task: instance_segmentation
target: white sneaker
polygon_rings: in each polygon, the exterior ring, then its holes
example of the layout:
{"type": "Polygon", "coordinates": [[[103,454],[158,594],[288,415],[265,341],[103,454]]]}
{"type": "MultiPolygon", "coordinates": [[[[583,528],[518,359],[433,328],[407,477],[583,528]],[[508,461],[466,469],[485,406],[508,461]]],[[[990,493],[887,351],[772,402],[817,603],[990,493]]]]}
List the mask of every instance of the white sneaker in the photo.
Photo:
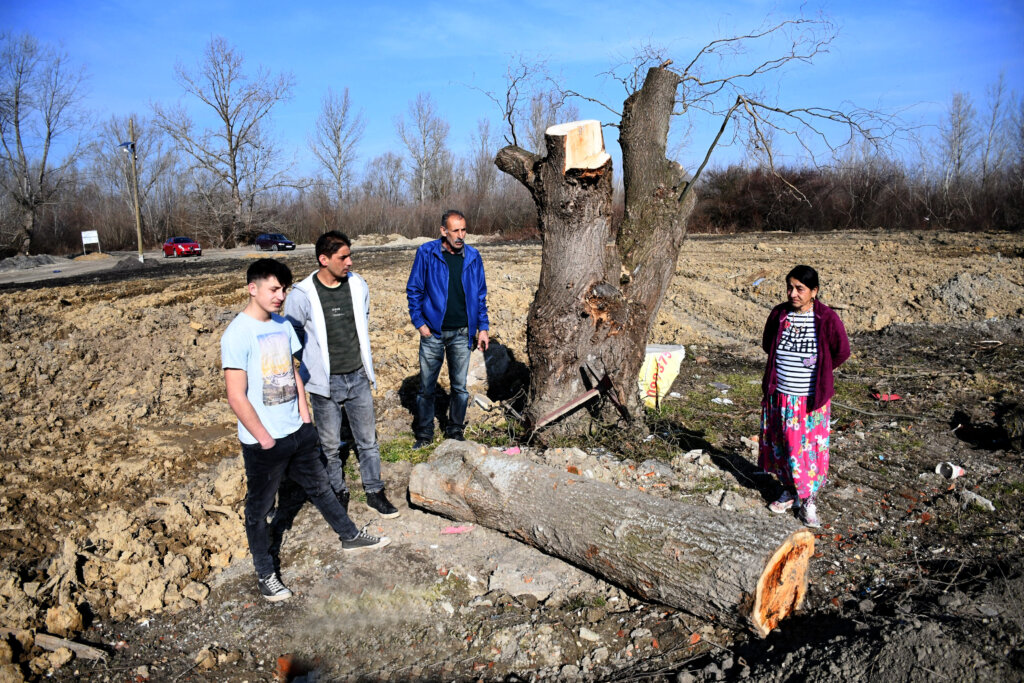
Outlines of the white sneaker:
{"type": "Polygon", "coordinates": [[[816,528],[820,527],[820,522],[818,517],[815,503],[811,502],[807,502],[802,506],[801,517],[805,525],[809,527],[816,528]]]}

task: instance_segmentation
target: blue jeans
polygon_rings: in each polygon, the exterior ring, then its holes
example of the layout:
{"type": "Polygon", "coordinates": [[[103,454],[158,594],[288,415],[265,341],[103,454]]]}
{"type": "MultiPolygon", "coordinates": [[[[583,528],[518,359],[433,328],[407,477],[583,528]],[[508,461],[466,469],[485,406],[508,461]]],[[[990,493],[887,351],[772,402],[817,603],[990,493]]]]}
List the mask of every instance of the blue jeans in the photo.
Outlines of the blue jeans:
{"type": "Polygon", "coordinates": [[[245,528],[249,547],[257,575],[262,577],[275,572],[275,564],[270,549],[271,541],[266,517],[274,505],[275,498],[285,473],[301,486],[339,538],[346,540],[354,538],[359,531],[348,516],[332,491],[320,457],[320,449],[316,431],[311,424],[303,424],[297,432],[277,440],[273,448],[265,450],[258,445],[241,444],[246,476],[247,490],[245,504],[245,528]]]}
{"type": "Polygon", "coordinates": [[[465,427],[465,418],[469,396],[466,386],[471,351],[469,347],[468,328],[463,328],[456,330],[442,331],[440,336],[420,337],[419,350],[420,378],[420,389],[416,401],[416,414],[413,426],[415,438],[429,440],[433,438],[435,410],[434,399],[438,376],[445,356],[448,362],[448,373],[451,390],[448,419],[444,432],[448,436],[461,434],[465,427]]]}
{"type": "Polygon", "coordinates": [[[343,472],[344,458],[348,451],[347,432],[343,440],[343,416],[347,414],[349,428],[356,447],[362,485],[365,492],[372,493],[383,489],[379,448],[376,437],[375,416],[371,386],[363,368],[353,373],[330,375],[330,398],[310,393],[314,418],[326,461],[326,467],[331,486],[337,494],[347,490],[343,472]]]}

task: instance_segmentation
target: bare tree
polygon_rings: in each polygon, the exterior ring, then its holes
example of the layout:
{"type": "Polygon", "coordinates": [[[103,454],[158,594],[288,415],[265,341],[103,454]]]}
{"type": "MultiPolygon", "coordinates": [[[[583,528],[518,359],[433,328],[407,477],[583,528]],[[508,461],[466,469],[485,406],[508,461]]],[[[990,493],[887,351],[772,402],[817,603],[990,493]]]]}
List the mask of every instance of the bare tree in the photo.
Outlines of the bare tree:
{"type": "Polygon", "coordinates": [[[155,212],[158,207],[151,205],[150,198],[168,181],[167,176],[174,172],[177,157],[165,132],[142,116],[136,115],[128,117],[114,115],[101,126],[100,138],[92,147],[91,161],[93,181],[104,183],[105,189],[123,202],[127,212],[133,208],[131,159],[122,144],[129,139],[129,118],[133,120],[135,129],[139,198],[143,219],[144,233],[148,231],[151,239],[158,239],[152,228],[156,222],[155,212]]]}
{"type": "Polygon", "coordinates": [[[528,115],[520,126],[527,132],[527,138],[530,150],[539,151],[545,149],[545,132],[550,126],[560,123],[577,120],[579,116],[579,111],[576,103],[566,100],[566,95],[556,88],[550,87],[533,93],[529,99],[529,108],[528,115]]]}
{"type": "Polygon", "coordinates": [[[352,113],[348,87],[340,96],[329,89],[322,101],[321,113],[316,121],[314,135],[310,142],[310,148],[330,178],[333,189],[337,207],[341,206],[345,194],[350,186],[353,175],[352,169],[356,156],[356,147],[363,135],[365,128],[362,112],[352,113]]]}
{"type": "MultiPolygon", "coordinates": [[[[1024,172],[1024,96],[1017,100],[1013,111],[1010,117],[1009,132],[1009,145],[1012,164],[1017,167],[1017,174],[1024,172]]],[[[1024,189],[1023,185],[1020,189],[1024,189]]]]}
{"type": "Polygon", "coordinates": [[[472,134],[468,173],[469,189],[472,194],[477,197],[477,203],[494,189],[497,178],[497,169],[493,162],[495,151],[490,132],[490,122],[486,119],[478,119],[476,132],[472,134]]]}
{"type": "MultiPolygon", "coordinates": [[[[290,98],[294,80],[289,73],[274,76],[261,66],[252,77],[243,71],[244,59],[223,37],[213,37],[193,72],[178,64],[176,68],[176,80],[185,92],[213,110],[218,120],[217,126],[209,129],[198,128],[185,108],[179,104],[175,106],[154,105],[156,123],[168,133],[209,179],[224,187],[229,210],[211,207],[212,215],[230,217],[221,224],[220,239],[222,246],[231,247],[253,221],[253,210],[259,195],[269,190],[290,185],[286,172],[278,167],[277,150],[268,135],[266,126],[274,106],[290,98]]],[[[203,194],[210,200],[220,200],[222,193],[210,191],[203,194]]]]}
{"type": "Polygon", "coordinates": [[[405,179],[402,158],[393,152],[387,152],[372,159],[367,165],[362,186],[365,196],[381,200],[390,205],[395,206],[401,203],[402,197],[402,190],[405,179]]]}
{"type": "Polygon", "coordinates": [[[32,36],[3,34],[0,38],[0,138],[3,148],[0,182],[18,207],[20,226],[16,233],[13,247],[25,255],[32,249],[40,208],[53,202],[58,197],[68,169],[72,168],[84,151],[80,136],[88,124],[80,105],[85,77],[83,71],[72,66],[66,53],[41,44],[32,36]],[[58,160],[52,159],[59,140],[63,156],[58,160]]]}
{"type": "Polygon", "coordinates": [[[505,140],[508,144],[539,152],[545,149],[545,132],[547,128],[558,123],[572,121],[580,117],[577,105],[568,98],[578,94],[560,87],[557,79],[549,73],[546,62],[542,60],[529,61],[521,55],[515,55],[506,66],[506,88],[504,94],[500,96],[494,92],[476,88],[495,104],[501,113],[505,140]]]}
{"type": "MultiPolygon", "coordinates": [[[[539,287],[528,316],[527,347],[532,372],[526,416],[535,425],[594,386],[612,386],[605,394],[613,400],[590,413],[602,421],[638,415],[641,405],[635,383],[650,331],[673,273],[695,197],[692,177],[676,162],[665,158],[672,115],[722,115],[722,128],[694,175],[699,175],[734,115],[751,123],[755,135],[764,136],[769,127],[792,135],[811,152],[814,137],[830,149],[836,147],[829,128],[837,125],[845,138],[879,139],[869,114],[816,107],[787,109],[758,98],[752,93],[769,75],[787,65],[811,60],[826,50],[836,33],[831,23],[822,19],[794,19],[767,26],[750,34],[712,41],[680,70],[656,51],[644,50],[619,78],[627,94],[621,110],[569,91],[614,113],[623,157],[624,218],[616,234],[611,230],[612,164],[594,127],[584,122],[557,126],[547,131],[545,158],[512,144],[498,152],[496,165],[522,183],[533,196],[544,243],[539,287]],[[721,55],[747,55],[745,48],[769,39],[782,52],[720,76],[706,76],[705,61],[721,66],[721,55]]],[[[560,422],[559,432],[580,432],[588,426],[584,412],[560,422]]]]}
{"type": "Polygon", "coordinates": [[[985,127],[984,137],[980,145],[980,167],[982,188],[987,188],[993,175],[1003,168],[1009,153],[1008,136],[1011,122],[1006,109],[1009,105],[1006,84],[1005,72],[1001,72],[996,82],[986,87],[987,101],[989,109],[985,127]]]}
{"type": "Polygon", "coordinates": [[[972,165],[982,143],[978,135],[976,111],[969,95],[962,92],[955,92],[948,107],[945,119],[940,126],[940,151],[944,186],[948,191],[951,186],[960,184],[968,178],[972,171],[972,165]]]}
{"type": "Polygon", "coordinates": [[[400,116],[396,121],[396,129],[410,156],[412,169],[409,179],[410,185],[417,200],[422,203],[428,199],[438,199],[446,195],[451,188],[452,176],[452,157],[447,147],[447,139],[450,127],[439,115],[429,94],[421,92],[414,101],[409,104],[409,124],[400,116]]]}

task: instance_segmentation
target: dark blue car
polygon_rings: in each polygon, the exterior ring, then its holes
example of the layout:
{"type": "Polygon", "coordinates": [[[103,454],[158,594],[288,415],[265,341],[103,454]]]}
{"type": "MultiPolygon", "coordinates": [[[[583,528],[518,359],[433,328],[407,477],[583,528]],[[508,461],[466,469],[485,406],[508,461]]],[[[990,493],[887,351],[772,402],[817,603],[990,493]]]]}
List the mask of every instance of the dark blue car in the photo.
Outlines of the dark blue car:
{"type": "Polygon", "coordinates": [[[282,234],[278,233],[265,233],[258,235],[255,241],[255,246],[262,250],[280,251],[281,250],[294,250],[296,247],[295,243],[290,240],[282,234]]]}

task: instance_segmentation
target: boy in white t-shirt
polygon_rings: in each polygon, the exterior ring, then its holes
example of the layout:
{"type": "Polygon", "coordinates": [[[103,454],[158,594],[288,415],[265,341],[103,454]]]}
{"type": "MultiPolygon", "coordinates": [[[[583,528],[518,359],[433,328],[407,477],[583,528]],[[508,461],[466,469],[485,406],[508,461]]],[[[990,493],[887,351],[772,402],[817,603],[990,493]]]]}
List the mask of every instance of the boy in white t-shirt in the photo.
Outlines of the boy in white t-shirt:
{"type": "Polygon", "coordinates": [[[320,455],[319,439],[312,423],[303,383],[294,366],[293,355],[302,348],[290,323],[279,314],[293,278],[287,265],[272,259],[258,259],[247,270],[248,305],[229,325],[221,339],[221,353],[229,404],[236,416],[246,475],[245,528],[261,594],[270,602],[288,599],[293,594],[282,583],[275,569],[267,520],[282,480],[286,474],[301,486],[342,541],[342,550],[349,552],[384,547],[391,542],[387,537],[374,537],[359,531],[334,495],[320,455]]]}

